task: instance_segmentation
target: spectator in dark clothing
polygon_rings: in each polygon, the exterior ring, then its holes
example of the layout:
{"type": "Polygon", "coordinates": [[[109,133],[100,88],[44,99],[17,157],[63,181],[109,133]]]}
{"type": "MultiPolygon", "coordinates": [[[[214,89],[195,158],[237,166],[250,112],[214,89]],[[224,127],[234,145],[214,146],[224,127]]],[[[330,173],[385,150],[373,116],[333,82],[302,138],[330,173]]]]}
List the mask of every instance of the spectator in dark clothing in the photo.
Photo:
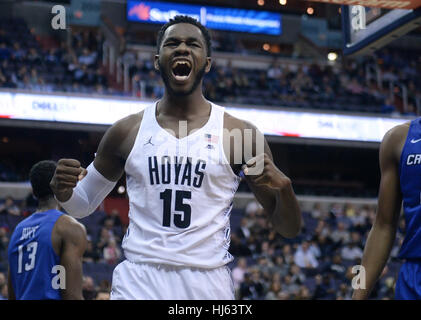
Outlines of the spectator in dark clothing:
{"type": "Polygon", "coordinates": [[[18,207],[14,202],[14,199],[10,196],[6,198],[4,204],[1,204],[0,207],[0,214],[6,215],[10,215],[19,216],[21,215],[20,211],[18,207]]]}
{"type": "Polygon", "coordinates": [[[87,276],[83,278],[83,282],[82,293],[85,300],[94,300],[97,294],[95,287],[94,281],[92,277],[88,276],[87,276]]]}
{"type": "Polygon", "coordinates": [[[252,274],[246,273],[244,282],[240,285],[240,300],[258,300],[263,298],[264,290],[264,288],[260,278],[260,275],[258,271],[254,271],[252,274]]]}
{"type": "Polygon", "coordinates": [[[91,238],[89,235],[88,238],[87,247],[83,256],[83,261],[86,262],[92,262],[96,263],[100,258],[101,256],[97,249],[95,248],[91,238]]]}
{"type": "Polygon", "coordinates": [[[232,234],[231,237],[230,249],[228,250],[230,251],[232,255],[239,257],[245,256],[249,256],[251,255],[251,251],[247,245],[243,243],[239,237],[235,234],[232,234]]]}
{"type": "Polygon", "coordinates": [[[336,279],[341,280],[345,282],[346,280],[345,276],[346,270],[345,266],[343,264],[341,256],[338,254],[336,254],[332,259],[332,263],[330,264],[329,265],[326,271],[327,272],[332,273],[336,279]]]}
{"type": "Polygon", "coordinates": [[[111,220],[113,221],[113,225],[114,227],[118,227],[122,226],[122,220],[121,222],[120,212],[116,209],[112,209],[110,213],[106,216],[100,220],[100,224],[105,225],[105,221],[107,220],[111,220]]]}
{"type": "Polygon", "coordinates": [[[319,274],[317,275],[316,276],[316,287],[313,295],[313,299],[315,300],[319,299],[330,300],[334,300],[336,299],[335,290],[331,282],[331,279],[329,275],[322,276],[319,274]]]}

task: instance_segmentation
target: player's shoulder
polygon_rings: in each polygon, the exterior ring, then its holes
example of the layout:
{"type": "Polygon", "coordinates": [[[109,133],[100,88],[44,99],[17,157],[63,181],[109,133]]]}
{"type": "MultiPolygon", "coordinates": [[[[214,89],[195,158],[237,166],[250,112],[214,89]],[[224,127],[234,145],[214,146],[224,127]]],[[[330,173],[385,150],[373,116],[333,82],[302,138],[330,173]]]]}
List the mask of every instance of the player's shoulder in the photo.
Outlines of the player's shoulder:
{"type": "Polygon", "coordinates": [[[250,122],[236,117],[225,111],[224,114],[224,128],[229,130],[238,129],[242,130],[247,129],[257,129],[255,125],[254,125],[250,122]]]}
{"type": "Polygon", "coordinates": [[[387,131],[382,140],[382,144],[385,145],[394,145],[402,143],[404,143],[407,137],[411,122],[406,122],[404,123],[396,126],[387,131]]]}
{"type": "Polygon", "coordinates": [[[109,153],[113,153],[121,154],[124,159],[126,159],[133,145],[138,132],[140,127],[141,122],[143,118],[144,111],[133,114],[129,115],[117,121],[108,129],[101,142],[100,148],[102,147],[103,149],[108,150],[109,153]]]}
{"type": "Polygon", "coordinates": [[[396,126],[387,131],[382,140],[380,148],[380,158],[384,160],[390,159],[394,162],[398,163],[407,138],[407,137],[411,122],[407,122],[396,126]]]}
{"type": "Polygon", "coordinates": [[[74,218],[69,215],[65,214],[62,214],[57,220],[55,227],[56,227],[56,231],[64,238],[71,237],[69,238],[77,237],[81,237],[86,238],[86,230],[85,226],[74,218]]]}
{"type": "Polygon", "coordinates": [[[109,130],[113,135],[117,135],[118,136],[123,137],[127,136],[130,132],[132,130],[135,128],[139,128],[141,122],[143,118],[144,110],[141,111],[137,113],[131,114],[117,121],[113,124],[109,130]]]}

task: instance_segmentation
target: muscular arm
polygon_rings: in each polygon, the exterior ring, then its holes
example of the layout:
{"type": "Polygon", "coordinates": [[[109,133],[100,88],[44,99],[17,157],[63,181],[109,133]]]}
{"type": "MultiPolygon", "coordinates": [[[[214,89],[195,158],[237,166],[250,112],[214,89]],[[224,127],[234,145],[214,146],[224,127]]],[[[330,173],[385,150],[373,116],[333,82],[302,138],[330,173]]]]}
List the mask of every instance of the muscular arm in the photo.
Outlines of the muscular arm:
{"type": "Polygon", "coordinates": [[[65,268],[65,289],[62,290],[62,300],[83,300],[82,291],[82,279],[83,277],[82,262],[83,255],[86,249],[87,243],[86,232],[85,227],[69,216],[61,216],[57,232],[61,239],[62,243],[60,255],[60,264],[65,268]]]}
{"type": "Polygon", "coordinates": [[[375,221],[368,236],[362,260],[362,265],[365,269],[366,273],[366,289],[359,289],[354,291],[353,295],[353,299],[367,299],[386,264],[395,239],[401,207],[402,198],[399,179],[399,158],[408,129],[404,124],[391,130],[386,134],[382,142],[379,155],[381,175],[381,179],[379,191],[377,213],[375,221]]]}
{"type": "Polygon", "coordinates": [[[124,168],[126,157],[123,147],[127,142],[129,129],[132,124],[130,120],[132,118],[126,118],[117,122],[106,132],[99,145],[94,162],[95,168],[107,179],[111,181],[118,181],[124,173],[124,168]]]}
{"type": "Polygon", "coordinates": [[[63,159],[59,160],[56,170],[50,185],[57,199],[62,207],[72,216],[78,218],[82,218],[92,213],[104,199],[112,190],[117,182],[122,176],[126,159],[132,148],[140,122],[140,114],[136,114],[125,118],[115,123],[105,134],[100,143],[94,162],[86,170],[81,167],[79,161],[72,159],[63,159]]]}
{"type": "MultiPolygon", "coordinates": [[[[287,238],[292,238],[297,236],[301,227],[301,212],[292,185],[291,180],[280,170],[274,165],[272,153],[266,140],[261,132],[252,124],[245,122],[244,124],[246,129],[252,130],[253,134],[252,145],[252,154],[260,153],[262,148],[257,146],[258,143],[264,143],[263,153],[252,159],[243,158],[246,164],[259,165],[263,167],[263,172],[256,175],[246,175],[246,180],[250,188],[259,202],[263,207],[274,229],[283,236],[287,238]]],[[[248,146],[244,146],[245,151],[248,146]]],[[[245,154],[247,158],[247,152],[245,154]]]]}

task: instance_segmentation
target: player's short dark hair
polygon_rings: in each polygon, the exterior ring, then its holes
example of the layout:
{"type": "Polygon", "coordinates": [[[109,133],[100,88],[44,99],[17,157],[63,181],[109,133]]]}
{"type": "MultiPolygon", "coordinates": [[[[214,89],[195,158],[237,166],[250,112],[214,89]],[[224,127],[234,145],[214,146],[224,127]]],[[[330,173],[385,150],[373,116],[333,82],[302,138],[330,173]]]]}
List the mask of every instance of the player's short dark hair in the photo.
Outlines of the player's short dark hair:
{"type": "Polygon", "coordinates": [[[31,168],[29,176],[30,181],[33,191],[34,196],[38,199],[41,199],[54,196],[53,192],[50,187],[50,182],[55,172],[57,164],[53,161],[48,160],[44,160],[37,163],[31,168]]]}
{"type": "Polygon", "coordinates": [[[165,31],[171,26],[176,24],[183,23],[188,23],[193,25],[199,28],[204,38],[206,44],[207,50],[207,56],[210,57],[212,49],[211,48],[211,37],[209,32],[207,28],[203,26],[200,22],[193,18],[189,16],[183,15],[177,15],[162,26],[158,33],[157,42],[157,51],[159,54],[161,44],[164,36],[165,31]]]}

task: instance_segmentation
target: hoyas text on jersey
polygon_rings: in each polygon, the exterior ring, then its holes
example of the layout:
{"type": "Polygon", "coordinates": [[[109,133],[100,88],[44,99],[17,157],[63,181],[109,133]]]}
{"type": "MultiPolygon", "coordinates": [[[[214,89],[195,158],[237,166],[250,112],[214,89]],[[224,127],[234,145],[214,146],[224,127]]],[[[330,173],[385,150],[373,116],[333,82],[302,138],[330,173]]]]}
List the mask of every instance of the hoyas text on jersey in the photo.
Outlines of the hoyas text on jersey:
{"type": "Polygon", "coordinates": [[[150,183],[151,185],[158,184],[172,184],[178,185],[193,186],[197,188],[200,188],[202,184],[204,176],[204,171],[206,167],[206,162],[199,159],[194,165],[192,162],[192,158],[188,157],[187,158],[174,156],[175,157],[165,156],[162,157],[160,163],[158,163],[157,155],[152,157],[148,157],[150,183]]]}

